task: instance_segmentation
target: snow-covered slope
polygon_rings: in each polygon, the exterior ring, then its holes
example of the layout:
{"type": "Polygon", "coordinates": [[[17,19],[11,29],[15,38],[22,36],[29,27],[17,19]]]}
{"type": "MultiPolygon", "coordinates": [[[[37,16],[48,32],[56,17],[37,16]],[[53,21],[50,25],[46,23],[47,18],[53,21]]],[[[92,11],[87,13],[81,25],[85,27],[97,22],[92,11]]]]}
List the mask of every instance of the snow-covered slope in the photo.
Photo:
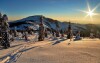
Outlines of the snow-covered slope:
{"type": "MultiPolygon", "coordinates": [[[[13,30],[15,26],[17,30],[23,30],[25,26],[30,26],[34,28],[35,30],[38,29],[40,23],[40,19],[41,15],[37,15],[33,16],[30,16],[16,21],[10,22],[9,22],[11,30],[12,28],[13,30]],[[31,22],[31,23],[30,24],[30,22],[31,22]]],[[[50,19],[52,18],[47,18],[43,16],[44,19],[43,20],[45,27],[47,27],[52,28],[56,30],[57,29],[57,25],[58,25],[60,30],[65,30],[63,31],[67,30],[68,26],[68,22],[63,22],[56,20],[50,19]]],[[[75,30],[79,29],[81,30],[84,29],[82,30],[86,29],[86,27],[82,25],[76,24],[72,24],[72,29],[75,30]]]]}

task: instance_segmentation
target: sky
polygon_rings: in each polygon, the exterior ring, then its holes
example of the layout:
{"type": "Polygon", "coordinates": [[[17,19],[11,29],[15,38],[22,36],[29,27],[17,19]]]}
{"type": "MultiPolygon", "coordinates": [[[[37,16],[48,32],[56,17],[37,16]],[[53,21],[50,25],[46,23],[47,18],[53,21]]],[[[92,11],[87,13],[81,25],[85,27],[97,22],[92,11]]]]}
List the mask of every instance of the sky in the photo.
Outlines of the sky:
{"type": "Polygon", "coordinates": [[[63,21],[70,21],[76,23],[92,23],[96,24],[100,23],[100,7],[99,3],[100,5],[100,0],[0,0],[0,12],[3,14],[7,14],[9,18],[9,21],[21,19],[29,16],[38,15],[45,15],[43,16],[48,17],[56,20],[63,21]],[[83,12],[81,12],[83,11],[88,11],[88,8],[87,3],[88,1],[91,10],[96,7],[95,6],[99,5],[98,6],[93,12],[94,13],[98,13],[97,15],[93,15],[92,17],[92,21],[90,17],[91,16],[84,17],[88,14],[83,12]],[[83,10],[81,11],[80,10],[81,10],[83,10]]]}

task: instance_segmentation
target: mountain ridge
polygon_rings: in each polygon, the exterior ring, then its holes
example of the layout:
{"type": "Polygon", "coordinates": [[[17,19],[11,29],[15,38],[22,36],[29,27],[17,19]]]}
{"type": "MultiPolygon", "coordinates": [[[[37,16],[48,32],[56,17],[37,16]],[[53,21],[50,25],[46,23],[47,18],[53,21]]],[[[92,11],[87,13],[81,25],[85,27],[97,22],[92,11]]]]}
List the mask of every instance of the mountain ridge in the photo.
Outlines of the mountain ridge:
{"type": "MultiPolygon", "coordinates": [[[[27,16],[29,17],[23,18],[24,19],[16,20],[17,21],[9,22],[9,24],[11,29],[14,29],[14,27],[16,27],[16,30],[23,30],[25,26],[27,27],[29,26],[30,27],[30,26],[33,27],[33,29],[35,28],[35,29],[38,29],[39,28],[39,24],[40,24],[40,18],[42,15],[27,16]],[[31,22],[30,24],[29,22],[31,22]],[[33,24],[32,24],[33,23],[33,24]]],[[[57,25],[59,27],[59,30],[63,30],[63,31],[66,31],[68,27],[69,24],[68,23],[70,22],[62,22],[58,20],[55,20],[51,18],[47,18],[47,17],[43,16],[44,19],[43,19],[44,25],[49,28],[51,28],[55,30],[57,29],[57,25]]],[[[76,31],[79,30],[85,33],[85,32],[88,32],[88,35],[91,32],[91,29],[94,29],[95,31],[98,31],[99,30],[100,31],[100,26],[99,25],[93,25],[93,24],[75,24],[75,23],[71,23],[71,26],[73,31],[76,31]]]]}

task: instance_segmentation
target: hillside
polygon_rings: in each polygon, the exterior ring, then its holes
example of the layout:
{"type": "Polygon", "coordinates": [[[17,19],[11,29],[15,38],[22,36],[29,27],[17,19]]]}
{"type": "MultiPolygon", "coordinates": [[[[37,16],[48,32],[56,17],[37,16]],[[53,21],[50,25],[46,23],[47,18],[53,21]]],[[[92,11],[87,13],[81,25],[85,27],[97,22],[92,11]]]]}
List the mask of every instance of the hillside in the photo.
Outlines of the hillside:
{"type": "MultiPolygon", "coordinates": [[[[36,16],[31,16],[18,20],[11,22],[9,22],[10,26],[10,29],[14,29],[15,26],[16,28],[16,30],[24,30],[26,26],[27,27],[28,26],[29,28],[29,26],[35,30],[37,30],[39,28],[40,20],[41,15],[34,15],[36,16]]],[[[44,16],[43,17],[43,22],[45,27],[54,29],[55,31],[57,28],[58,26],[60,31],[61,30],[66,31],[68,27],[68,22],[63,22],[49,18],[48,18],[44,16]]],[[[74,31],[80,30],[81,32],[87,36],[90,34],[91,29],[95,30],[95,34],[97,31],[100,31],[100,26],[99,25],[87,24],[79,24],[71,23],[72,29],[74,31]]]]}

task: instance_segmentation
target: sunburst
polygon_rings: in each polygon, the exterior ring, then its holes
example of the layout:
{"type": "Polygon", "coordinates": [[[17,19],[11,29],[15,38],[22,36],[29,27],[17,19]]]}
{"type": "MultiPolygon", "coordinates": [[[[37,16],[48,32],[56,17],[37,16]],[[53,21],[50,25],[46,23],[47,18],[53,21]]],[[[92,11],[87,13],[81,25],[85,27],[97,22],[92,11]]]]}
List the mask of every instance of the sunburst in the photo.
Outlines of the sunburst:
{"type": "Polygon", "coordinates": [[[97,5],[92,9],[90,7],[89,3],[87,2],[88,11],[79,10],[87,14],[85,17],[85,18],[89,16],[92,22],[93,20],[93,16],[96,15],[100,15],[98,13],[94,13],[94,12],[100,5],[100,3],[97,5]]]}

